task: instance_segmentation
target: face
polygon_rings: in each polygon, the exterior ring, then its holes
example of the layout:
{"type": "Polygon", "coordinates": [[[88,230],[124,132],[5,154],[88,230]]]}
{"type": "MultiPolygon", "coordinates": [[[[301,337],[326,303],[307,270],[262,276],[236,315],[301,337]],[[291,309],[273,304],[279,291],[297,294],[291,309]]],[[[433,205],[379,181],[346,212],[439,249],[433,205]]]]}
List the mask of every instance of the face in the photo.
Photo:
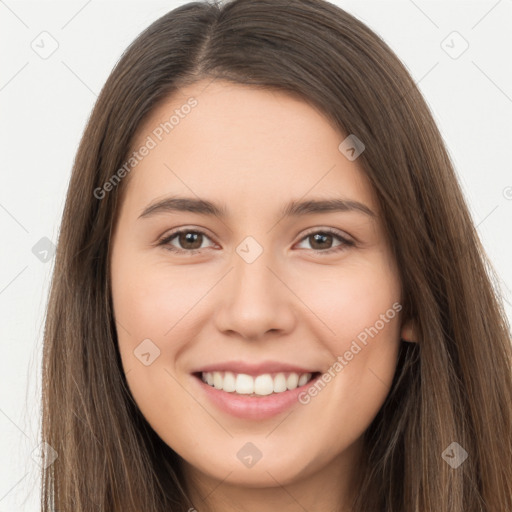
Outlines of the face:
{"type": "Polygon", "coordinates": [[[386,399],[395,370],[400,339],[400,282],[381,223],[377,201],[357,159],[350,160],[337,148],[345,138],[319,111],[303,101],[282,93],[216,81],[200,82],[185,88],[161,105],[140,128],[133,149],[150,148],[130,172],[111,247],[111,286],[120,352],[129,387],[140,410],[157,434],[183,458],[186,474],[249,487],[284,485],[322,475],[339,475],[359,457],[362,436],[386,399]]]}

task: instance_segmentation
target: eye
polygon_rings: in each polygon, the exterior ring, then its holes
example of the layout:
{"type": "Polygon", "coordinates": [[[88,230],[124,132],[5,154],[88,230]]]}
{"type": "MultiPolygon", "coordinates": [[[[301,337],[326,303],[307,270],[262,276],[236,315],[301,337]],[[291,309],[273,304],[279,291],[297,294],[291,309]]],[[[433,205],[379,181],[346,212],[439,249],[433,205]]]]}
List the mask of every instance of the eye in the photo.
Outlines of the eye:
{"type": "MultiPolygon", "coordinates": [[[[200,252],[204,249],[203,242],[210,239],[203,231],[190,229],[180,229],[163,238],[157,245],[162,246],[174,253],[192,255],[200,252]],[[181,247],[177,247],[172,242],[176,242],[181,247]]],[[[329,228],[319,230],[318,227],[315,231],[311,231],[303,237],[299,243],[309,241],[311,247],[314,252],[322,255],[340,251],[355,245],[354,241],[348,239],[336,230],[329,228]],[[338,245],[332,245],[335,240],[339,241],[338,245]]]]}
{"type": "Polygon", "coordinates": [[[199,252],[203,249],[202,243],[205,239],[209,239],[206,234],[198,230],[186,229],[182,229],[172,233],[161,240],[158,244],[173,252],[183,254],[192,255],[199,252]],[[182,248],[176,247],[171,243],[175,238],[182,248]]]}
{"type": "Polygon", "coordinates": [[[334,253],[355,245],[355,243],[339,233],[338,231],[327,227],[326,229],[311,231],[303,237],[300,243],[304,241],[310,241],[310,245],[315,250],[313,251],[322,255],[334,253]],[[339,244],[336,246],[332,246],[333,240],[338,240],[339,244]]]}

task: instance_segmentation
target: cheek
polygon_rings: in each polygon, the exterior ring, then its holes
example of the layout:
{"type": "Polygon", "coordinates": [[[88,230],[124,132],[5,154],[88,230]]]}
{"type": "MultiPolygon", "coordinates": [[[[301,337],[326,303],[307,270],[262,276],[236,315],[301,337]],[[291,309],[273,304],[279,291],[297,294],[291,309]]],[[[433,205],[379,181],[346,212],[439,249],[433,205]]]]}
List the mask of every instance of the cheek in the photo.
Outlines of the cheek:
{"type": "Polygon", "coordinates": [[[309,310],[315,314],[323,327],[323,331],[332,335],[325,336],[334,352],[340,353],[348,348],[350,341],[359,337],[363,340],[368,330],[377,323],[377,329],[382,332],[382,337],[386,338],[398,333],[396,317],[401,308],[398,304],[400,300],[400,288],[397,275],[384,261],[377,260],[342,266],[337,271],[332,267],[321,269],[314,273],[303,273],[301,279],[297,276],[295,289],[309,310]],[[384,314],[385,326],[381,321],[384,314]],[[311,276],[305,279],[304,275],[311,276]]]}
{"type": "Polygon", "coordinates": [[[112,271],[112,292],[114,312],[118,326],[119,343],[121,350],[134,347],[144,339],[151,338],[160,348],[164,348],[164,341],[171,336],[176,339],[181,339],[176,335],[187,323],[182,321],[204,292],[203,288],[191,282],[185,271],[178,271],[170,272],[168,268],[162,268],[158,263],[148,264],[128,259],[120,264],[112,271]]]}
{"type": "Polygon", "coordinates": [[[400,340],[400,290],[398,278],[393,269],[382,264],[383,263],[342,268],[335,277],[331,267],[329,278],[312,281],[308,289],[304,287],[299,293],[302,299],[321,321],[320,328],[324,345],[330,354],[331,363],[324,373],[328,373],[324,380],[304,398],[304,403],[322,404],[322,413],[326,418],[324,435],[329,435],[328,425],[345,424],[346,428],[354,429],[351,433],[355,438],[367,427],[376,414],[388,394],[395,371],[400,340]],[[347,426],[347,407],[353,421],[347,426]],[[324,397],[317,400],[316,395],[324,397]]]}
{"type": "MultiPolygon", "coordinates": [[[[187,322],[187,315],[201,290],[187,287],[185,273],[174,272],[172,276],[160,267],[158,263],[149,265],[139,260],[127,257],[112,270],[112,294],[119,349],[129,389],[142,414],[157,431],[173,432],[173,424],[189,421],[183,413],[190,406],[189,397],[183,390],[183,386],[175,380],[176,370],[174,362],[182,348],[193,334],[194,323],[187,322]]],[[[193,425],[188,425],[185,431],[190,432],[193,425]]]]}

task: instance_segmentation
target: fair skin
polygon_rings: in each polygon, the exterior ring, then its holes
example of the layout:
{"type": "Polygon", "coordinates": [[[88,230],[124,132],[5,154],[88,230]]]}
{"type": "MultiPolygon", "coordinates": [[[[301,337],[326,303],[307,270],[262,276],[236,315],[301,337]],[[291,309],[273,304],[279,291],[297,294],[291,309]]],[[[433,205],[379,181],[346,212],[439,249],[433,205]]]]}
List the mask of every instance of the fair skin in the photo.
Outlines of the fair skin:
{"type": "Polygon", "coordinates": [[[199,102],[132,170],[112,240],[111,284],[119,347],[128,385],[140,410],[157,434],[182,457],[184,471],[196,510],[262,512],[330,511],[347,509],[354,495],[363,435],[385,401],[395,372],[400,338],[413,340],[411,325],[401,325],[400,313],[395,314],[307,405],[297,402],[285,411],[261,420],[241,418],[221,410],[203,393],[201,381],[191,373],[202,366],[235,359],[251,362],[271,360],[327,372],[365,329],[373,326],[401,297],[399,276],[380,221],[378,203],[357,159],[351,162],[337,149],[344,137],[316,108],[287,94],[217,81],[203,82],[184,88],[160,105],[141,126],[133,148],[139,148],[154,129],[192,96],[199,102]],[[147,206],[171,195],[211,201],[227,208],[226,217],[183,211],[161,211],[138,218],[147,206]],[[283,218],[280,210],[291,200],[303,201],[311,199],[345,199],[365,205],[374,215],[357,210],[315,212],[283,218]],[[133,352],[147,338],[161,351],[159,357],[146,367],[133,352]],[[263,251],[249,264],[236,248],[250,235],[263,251]],[[263,455],[252,468],[242,464],[237,454],[250,441],[263,455]],[[165,246],[156,244],[178,227],[197,234],[196,240],[177,235],[165,246]],[[334,235],[326,234],[324,240],[313,237],[329,228],[352,243],[346,244],[334,235]],[[172,252],[169,247],[189,251],[199,247],[199,252],[191,255],[172,252]]]}

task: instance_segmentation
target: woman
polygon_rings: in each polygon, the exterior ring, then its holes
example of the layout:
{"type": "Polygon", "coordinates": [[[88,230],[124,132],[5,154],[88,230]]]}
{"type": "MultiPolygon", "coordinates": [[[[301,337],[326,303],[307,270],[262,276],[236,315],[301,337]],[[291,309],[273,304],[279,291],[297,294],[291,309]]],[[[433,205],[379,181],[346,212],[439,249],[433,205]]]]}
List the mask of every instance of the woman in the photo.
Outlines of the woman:
{"type": "Polygon", "coordinates": [[[290,511],[301,510],[501,512],[512,510],[512,384],[510,332],[501,303],[492,285],[492,270],[479,241],[440,134],[416,86],[393,52],[366,26],[342,10],[324,1],[236,0],[222,5],[193,2],[158,19],[130,45],[107,81],[90,118],[76,158],[62,222],[45,332],[43,390],[43,438],[59,455],[43,474],[43,509],[132,511],[290,511]]]}

